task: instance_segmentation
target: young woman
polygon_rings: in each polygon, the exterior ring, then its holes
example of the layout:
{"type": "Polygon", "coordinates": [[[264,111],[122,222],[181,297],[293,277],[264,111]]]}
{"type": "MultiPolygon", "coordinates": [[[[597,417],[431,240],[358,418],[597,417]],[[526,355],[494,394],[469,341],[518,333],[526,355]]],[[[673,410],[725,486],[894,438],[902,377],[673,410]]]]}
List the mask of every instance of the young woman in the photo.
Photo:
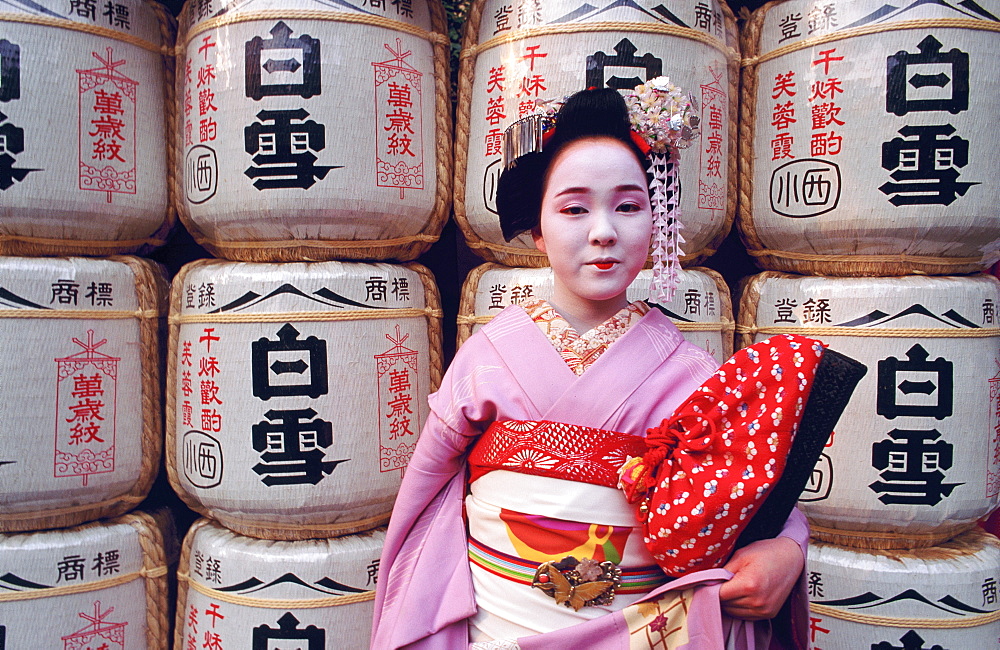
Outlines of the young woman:
{"type": "Polygon", "coordinates": [[[507,308],[463,345],[430,403],[431,411],[399,493],[381,561],[372,648],[613,648],[648,647],[675,634],[668,647],[723,648],[727,635],[739,648],[768,648],[769,624],[794,589],[795,625],[783,635],[803,637],[805,597],[800,584],[808,532],[803,516],[793,512],[780,537],[754,543],[736,552],[723,569],[699,573],[668,583],[647,550],[634,511],[617,488],[617,472],[627,456],[642,455],[641,435],[668,417],[718,366],[706,352],[686,342],[666,316],[642,302],[628,303],[625,292],[647,259],[654,228],[646,155],[631,132],[626,104],[615,90],[578,92],[564,104],[541,151],[521,156],[502,177],[497,204],[506,236],[530,229],[537,248],[547,254],[555,276],[552,299],[507,308]],[[618,570],[620,583],[611,595],[604,586],[618,570]],[[572,573],[576,586],[562,578],[572,573]]]}

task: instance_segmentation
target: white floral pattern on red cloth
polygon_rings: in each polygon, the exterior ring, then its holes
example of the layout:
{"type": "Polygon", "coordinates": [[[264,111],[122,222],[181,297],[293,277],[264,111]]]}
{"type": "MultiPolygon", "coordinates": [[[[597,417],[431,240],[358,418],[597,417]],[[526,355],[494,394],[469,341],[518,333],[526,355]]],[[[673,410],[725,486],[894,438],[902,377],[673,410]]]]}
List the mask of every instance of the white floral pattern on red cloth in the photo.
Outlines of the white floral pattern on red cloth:
{"type": "Polygon", "coordinates": [[[803,413],[824,348],[819,341],[799,336],[778,335],[737,352],[667,419],[647,432],[646,441],[650,449],[640,458],[629,459],[622,471],[620,485],[630,502],[647,501],[643,540],[666,574],[676,577],[691,571],[719,567],[727,560],[740,534],[780,476],[803,413]]]}
{"type": "Polygon", "coordinates": [[[646,303],[639,301],[629,304],[603,323],[581,335],[545,300],[520,303],[522,307],[543,332],[576,375],[581,375],[616,341],[646,314],[650,308],[646,303]]]}

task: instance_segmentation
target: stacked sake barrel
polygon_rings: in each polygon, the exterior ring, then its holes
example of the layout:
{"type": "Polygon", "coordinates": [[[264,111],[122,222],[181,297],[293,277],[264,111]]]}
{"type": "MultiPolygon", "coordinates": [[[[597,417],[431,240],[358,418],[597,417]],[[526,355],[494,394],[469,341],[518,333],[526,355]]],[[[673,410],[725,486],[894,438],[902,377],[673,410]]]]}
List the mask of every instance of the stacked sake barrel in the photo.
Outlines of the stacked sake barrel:
{"type": "Polygon", "coordinates": [[[946,4],[913,4],[897,8],[867,0],[826,7],[792,0],[770,3],[753,15],[744,34],[744,97],[740,136],[741,180],[740,229],[750,252],[768,271],[748,280],[741,300],[738,331],[743,345],[784,331],[813,336],[869,367],[820,459],[799,505],[811,522],[814,541],[808,565],[813,612],[812,642],[822,648],[893,647],[993,647],[996,642],[1000,607],[994,591],[1000,568],[996,539],[979,532],[974,524],[996,508],[1000,494],[1000,440],[997,436],[1000,333],[997,322],[1000,282],[988,274],[956,275],[984,270],[996,257],[1000,219],[988,187],[999,161],[993,127],[998,81],[989,72],[1000,45],[995,33],[995,5],[964,12],[946,4]]]}
{"type": "Polygon", "coordinates": [[[157,265],[135,257],[81,258],[33,258],[0,256],[0,339],[5,342],[0,368],[0,399],[9,406],[5,417],[4,450],[0,458],[0,551],[6,636],[10,647],[79,647],[107,643],[107,648],[167,648],[167,579],[162,525],[143,513],[124,514],[143,501],[158,471],[162,440],[158,326],[165,302],[165,281],[157,265]],[[92,521],[120,515],[117,519],[92,521]]]}
{"type": "MultiPolygon", "coordinates": [[[[679,271],[679,284],[672,302],[659,306],[678,328],[687,341],[708,351],[720,364],[732,354],[734,322],[730,292],[721,275],[708,268],[694,267],[679,271]]],[[[462,290],[458,319],[458,346],[506,306],[532,300],[552,298],[553,274],[550,268],[510,268],[490,262],[474,269],[469,273],[462,290]]],[[[642,300],[648,297],[652,274],[651,270],[643,270],[627,289],[628,301],[642,300]]]]}
{"type": "Polygon", "coordinates": [[[181,219],[198,242],[219,258],[247,261],[414,259],[437,239],[450,207],[451,165],[450,108],[448,94],[448,43],[444,12],[438,0],[374,4],[371,10],[310,0],[231,2],[187,2],[179,18],[178,53],[178,193],[181,219]]]}
{"type": "Polygon", "coordinates": [[[6,418],[0,499],[0,531],[12,533],[73,525],[126,512],[141,502],[155,476],[162,446],[158,322],[165,305],[165,281],[157,265],[132,257],[89,259],[53,255],[103,255],[144,250],[161,242],[170,226],[166,108],[172,92],[173,21],[157,3],[123,0],[105,16],[45,0],[41,4],[21,5],[0,17],[0,138],[4,142],[0,163],[0,336],[5,343],[0,369],[0,395],[12,408],[6,418]]]}
{"type": "Polygon", "coordinates": [[[129,512],[145,498],[158,471],[162,441],[160,322],[165,310],[166,282],[162,268],[149,261],[117,254],[143,252],[162,244],[174,220],[168,143],[173,139],[168,107],[172,106],[174,22],[160,4],[141,0],[116,0],[105,5],[44,1],[9,6],[0,18],[0,193],[0,340],[4,341],[0,372],[0,398],[6,406],[0,467],[0,555],[5,617],[0,629],[0,647],[167,648],[166,518],[129,512]]]}
{"type": "Polygon", "coordinates": [[[0,559],[4,626],[8,647],[58,647],[167,648],[167,568],[164,562],[164,532],[168,525],[138,511],[128,515],[148,494],[159,467],[162,438],[159,322],[165,302],[166,283],[158,266],[136,257],[80,258],[33,258],[0,256],[0,339],[5,343],[0,361],[0,397],[7,406],[0,467],[0,559]]]}
{"type": "Polygon", "coordinates": [[[368,639],[383,530],[427,412],[427,398],[441,379],[440,302],[431,272],[412,261],[436,240],[449,210],[451,176],[447,41],[443,9],[437,1],[372,5],[363,9],[311,0],[288,2],[188,2],[179,16],[177,110],[180,123],[177,152],[181,220],[197,241],[219,258],[188,263],[174,278],[171,292],[167,384],[167,468],[171,485],[184,502],[205,517],[187,533],[179,574],[176,645],[202,644],[206,634],[235,647],[268,647],[295,639],[305,647],[362,647],[368,639]]]}
{"type": "Polygon", "coordinates": [[[42,0],[10,6],[0,20],[0,129],[5,143],[0,154],[0,255],[107,255],[142,251],[161,244],[174,219],[170,199],[173,169],[168,160],[167,144],[173,136],[166,108],[172,106],[174,22],[159,3],[141,0],[117,0],[98,9],[94,4],[42,0]]]}
{"type": "Polygon", "coordinates": [[[505,244],[497,220],[495,191],[502,166],[503,133],[509,125],[534,110],[536,100],[560,99],[588,87],[609,87],[625,91],[664,74],[701,106],[703,146],[682,151],[680,171],[684,250],[681,262],[691,265],[711,255],[730,229],[735,208],[737,58],[735,20],[725,2],[688,0],[648,10],[633,3],[607,3],[601,7],[561,0],[525,4],[516,10],[502,0],[474,0],[470,6],[462,47],[456,124],[455,217],[469,247],[484,259],[510,266],[539,267],[547,265],[545,255],[536,250],[526,233],[505,244]]]}

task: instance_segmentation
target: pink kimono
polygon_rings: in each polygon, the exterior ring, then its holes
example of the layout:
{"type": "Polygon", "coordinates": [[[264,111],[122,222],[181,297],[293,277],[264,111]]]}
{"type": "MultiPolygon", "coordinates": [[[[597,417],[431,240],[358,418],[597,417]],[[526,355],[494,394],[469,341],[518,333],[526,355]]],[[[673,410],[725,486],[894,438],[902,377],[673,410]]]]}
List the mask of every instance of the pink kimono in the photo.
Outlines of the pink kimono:
{"type": "MultiPolygon", "coordinates": [[[[506,309],[461,346],[438,392],[430,397],[430,414],[400,489],[381,559],[371,647],[378,650],[402,648],[437,648],[448,650],[468,647],[468,620],[476,611],[468,554],[468,539],[463,517],[467,453],[479,435],[495,420],[550,420],[640,435],[669,416],[718,366],[707,353],[686,341],[674,326],[659,310],[652,310],[622,336],[581,376],[575,375],[524,310],[515,306],[506,309]]],[[[720,614],[717,586],[730,577],[729,572],[718,569],[692,574],[654,590],[645,600],[654,600],[665,592],[700,587],[689,593],[686,649],[721,650],[727,633],[739,649],[764,650],[769,626],[728,619],[720,614]]],[[[630,648],[630,630],[621,611],[557,631],[518,639],[521,648],[630,648]]],[[[791,626],[783,620],[786,646],[772,640],[771,648],[807,648],[808,604],[802,579],[790,598],[791,626]]],[[[795,510],[781,533],[806,548],[809,532],[803,516],[795,510]]]]}

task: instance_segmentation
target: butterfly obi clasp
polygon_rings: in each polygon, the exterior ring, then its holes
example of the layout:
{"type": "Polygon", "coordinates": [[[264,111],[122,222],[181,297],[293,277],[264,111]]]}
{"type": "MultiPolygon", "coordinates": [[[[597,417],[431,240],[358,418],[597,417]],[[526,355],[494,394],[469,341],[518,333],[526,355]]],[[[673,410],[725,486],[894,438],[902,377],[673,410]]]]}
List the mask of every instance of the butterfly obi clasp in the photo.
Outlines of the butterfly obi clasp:
{"type": "Polygon", "coordinates": [[[578,560],[572,556],[568,556],[557,562],[546,562],[539,565],[532,580],[532,587],[540,589],[554,598],[557,603],[578,610],[585,606],[606,605],[612,603],[615,597],[615,590],[621,583],[621,569],[611,561],[598,562],[590,558],[578,560]]]}

